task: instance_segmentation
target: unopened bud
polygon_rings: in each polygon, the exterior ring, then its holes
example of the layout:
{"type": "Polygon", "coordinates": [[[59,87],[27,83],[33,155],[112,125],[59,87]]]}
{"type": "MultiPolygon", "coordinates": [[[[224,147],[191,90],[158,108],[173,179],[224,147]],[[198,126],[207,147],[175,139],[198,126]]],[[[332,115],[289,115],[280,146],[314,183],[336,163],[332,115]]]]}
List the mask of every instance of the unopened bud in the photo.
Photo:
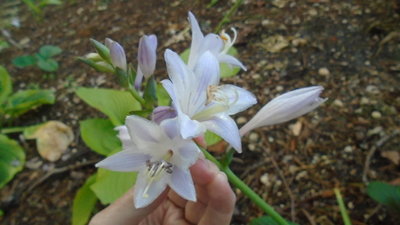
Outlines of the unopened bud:
{"type": "Polygon", "coordinates": [[[112,40],[113,39],[106,38],[105,43],[105,45],[109,48],[110,52],[111,60],[114,67],[117,67],[125,71],[127,70],[127,64],[125,52],[122,46],[117,42],[112,40]]]}
{"type": "Polygon", "coordinates": [[[147,78],[151,76],[154,72],[156,63],[156,57],[157,41],[157,37],[154,35],[145,35],[140,39],[139,43],[138,58],[138,62],[140,69],[145,77],[147,78]]]}

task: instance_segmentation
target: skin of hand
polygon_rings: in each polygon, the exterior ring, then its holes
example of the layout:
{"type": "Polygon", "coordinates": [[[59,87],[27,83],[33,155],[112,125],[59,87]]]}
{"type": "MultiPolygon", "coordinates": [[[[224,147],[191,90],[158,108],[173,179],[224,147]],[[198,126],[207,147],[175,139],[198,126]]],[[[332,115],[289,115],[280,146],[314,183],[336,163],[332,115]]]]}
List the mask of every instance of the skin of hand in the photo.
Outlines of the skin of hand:
{"type": "Polygon", "coordinates": [[[196,189],[197,197],[197,202],[188,201],[182,198],[170,189],[165,190],[155,201],[145,208],[136,209],[133,204],[133,188],[122,197],[106,208],[101,211],[92,218],[89,225],[190,225],[194,224],[199,225],[226,225],[230,224],[236,200],[236,197],[228,183],[226,175],[222,172],[211,162],[205,159],[199,159],[190,169],[196,189]]]}

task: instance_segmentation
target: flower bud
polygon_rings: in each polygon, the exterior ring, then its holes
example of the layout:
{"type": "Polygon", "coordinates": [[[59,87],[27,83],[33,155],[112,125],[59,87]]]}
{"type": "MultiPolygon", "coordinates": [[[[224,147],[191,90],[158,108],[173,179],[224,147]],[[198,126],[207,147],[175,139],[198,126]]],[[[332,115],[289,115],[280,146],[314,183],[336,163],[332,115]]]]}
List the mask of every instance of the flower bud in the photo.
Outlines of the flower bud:
{"type": "Polygon", "coordinates": [[[114,72],[114,70],[111,65],[103,61],[99,61],[101,62],[97,62],[92,65],[92,67],[98,71],[103,72],[110,73],[114,72]]]}
{"type": "Polygon", "coordinates": [[[319,97],[319,96],[323,89],[323,87],[319,86],[312,86],[310,87],[302,88],[291,91],[277,97],[272,100],[259,110],[253,118],[240,129],[240,135],[242,136],[247,133],[251,130],[260,127],[265,126],[272,125],[285,122],[293,119],[303,115],[311,111],[327,100],[319,97]]]}
{"type": "Polygon", "coordinates": [[[138,62],[140,69],[145,77],[147,78],[151,76],[154,72],[156,63],[156,57],[157,41],[157,37],[154,35],[145,35],[140,39],[139,43],[138,58],[138,62]]]}
{"type": "Polygon", "coordinates": [[[89,54],[85,55],[85,58],[93,61],[94,62],[104,61],[103,60],[103,58],[97,53],[91,52],[93,53],[87,53],[89,54]]]}
{"type": "Polygon", "coordinates": [[[174,108],[167,106],[160,106],[156,108],[153,111],[151,116],[152,120],[158,124],[160,124],[163,120],[173,118],[177,116],[177,114],[174,108]]]}
{"type": "Polygon", "coordinates": [[[108,38],[106,38],[105,43],[105,45],[109,48],[110,52],[111,60],[114,67],[117,67],[125,71],[127,70],[127,65],[126,56],[123,48],[119,43],[108,38]]]}

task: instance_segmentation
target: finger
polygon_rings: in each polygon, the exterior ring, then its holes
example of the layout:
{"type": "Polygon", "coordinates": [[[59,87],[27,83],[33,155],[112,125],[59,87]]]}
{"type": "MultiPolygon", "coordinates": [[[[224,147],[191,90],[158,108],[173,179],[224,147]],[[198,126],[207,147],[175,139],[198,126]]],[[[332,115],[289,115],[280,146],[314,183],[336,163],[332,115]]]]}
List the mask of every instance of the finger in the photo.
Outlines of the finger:
{"type": "Polygon", "coordinates": [[[213,179],[213,181],[207,185],[207,189],[209,197],[208,205],[201,220],[199,224],[204,225],[229,225],[233,214],[236,197],[228,183],[226,175],[221,172],[213,179]]]}
{"type": "Polygon", "coordinates": [[[89,225],[107,225],[112,224],[127,225],[137,225],[145,217],[154,211],[154,209],[162,203],[167,196],[167,189],[152,203],[148,206],[143,208],[135,209],[133,202],[133,188],[123,196],[117,200],[109,206],[101,211],[92,218],[89,225]]]}
{"type": "Polygon", "coordinates": [[[206,159],[199,159],[190,169],[193,179],[195,184],[200,185],[206,185],[210,183],[214,178],[217,174],[219,170],[217,166],[213,163],[206,159]]]}
{"type": "Polygon", "coordinates": [[[187,202],[185,209],[185,219],[191,223],[194,224],[198,224],[204,213],[207,207],[206,204],[204,204],[200,202],[187,202]]]}
{"type": "Polygon", "coordinates": [[[174,203],[177,207],[184,208],[187,202],[188,201],[184,199],[178,195],[175,191],[171,190],[170,190],[168,194],[168,197],[172,203],[174,203]]]}

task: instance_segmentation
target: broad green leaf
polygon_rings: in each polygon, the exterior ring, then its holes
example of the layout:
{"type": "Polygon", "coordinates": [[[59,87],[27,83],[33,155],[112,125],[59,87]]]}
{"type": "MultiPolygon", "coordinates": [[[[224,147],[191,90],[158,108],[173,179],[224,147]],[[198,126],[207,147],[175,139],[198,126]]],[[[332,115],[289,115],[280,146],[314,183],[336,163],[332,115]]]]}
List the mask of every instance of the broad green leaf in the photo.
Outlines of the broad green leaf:
{"type": "Polygon", "coordinates": [[[108,204],[113,202],[119,198],[131,188],[132,188],[136,180],[137,172],[117,172],[108,170],[101,168],[99,168],[95,184],[91,185],[91,188],[100,200],[102,204],[108,204]]]}
{"type": "Polygon", "coordinates": [[[0,103],[1,105],[12,91],[12,85],[10,77],[7,71],[4,67],[0,66],[0,103]]]}
{"type": "Polygon", "coordinates": [[[105,156],[109,155],[112,151],[121,149],[121,143],[117,136],[117,131],[114,130],[114,126],[110,120],[97,118],[98,119],[91,119],[85,120],[80,122],[80,130],[82,138],[86,145],[96,152],[100,154],[105,156]]]}
{"type": "Polygon", "coordinates": [[[72,210],[72,225],[83,225],[87,224],[88,220],[90,219],[91,213],[93,210],[97,201],[97,198],[95,194],[91,189],[90,187],[96,180],[96,174],[94,174],[87,179],[85,183],[78,191],[74,198],[72,210]]]}
{"type": "Polygon", "coordinates": [[[221,141],[222,139],[222,138],[214,133],[210,132],[211,131],[206,131],[205,135],[204,136],[206,142],[208,146],[214,145],[215,144],[221,141]]]}
{"type": "Polygon", "coordinates": [[[2,187],[13,178],[16,173],[22,170],[25,162],[25,153],[22,148],[17,142],[11,139],[4,135],[0,135],[0,188],[2,187]]]}
{"type": "MultiPolygon", "coordinates": [[[[240,70],[240,68],[238,67],[234,67],[225,63],[220,63],[220,77],[222,78],[235,76],[240,70]]],[[[189,56],[190,52],[190,48],[187,49],[179,55],[186,64],[188,61],[189,56]]],[[[232,47],[228,50],[228,54],[232,55],[233,56],[237,56],[238,54],[237,50],[233,47],[232,47]]]]}
{"type": "Polygon", "coordinates": [[[39,54],[43,57],[45,58],[49,58],[57,55],[61,53],[62,51],[62,49],[57,46],[51,45],[44,45],[39,50],[39,54]]]}
{"type": "Polygon", "coordinates": [[[369,184],[367,188],[367,192],[370,197],[376,201],[398,211],[400,211],[400,186],[396,186],[388,184],[383,182],[382,182],[377,181],[369,183],[369,184]]]}
{"type": "Polygon", "coordinates": [[[37,60],[33,55],[26,55],[24,56],[20,56],[13,59],[12,62],[14,65],[20,68],[26,67],[29,66],[36,64],[37,60]]]}
{"type": "MultiPolygon", "coordinates": [[[[279,223],[274,220],[271,216],[263,216],[252,220],[250,223],[250,225],[279,225],[279,223]]],[[[287,221],[288,224],[291,225],[298,225],[298,224],[291,222],[287,221]]]]}
{"type": "Polygon", "coordinates": [[[26,127],[23,130],[23,135],[25,139],[35,139],[36,137],[35,138],[35,133],[36,133],[38,129],[44,125],[44,123],[39,123],[41,124],[38,124],[26,127]]]}
{"type": "Polygon", "coordinates": [[[91,106],[97,109],[105,114],[109,117],[115,127],[124,124],[125,118],[130,112],[135,111],[141,110],[140,104],[137,100],[133,98],[129,92],[109,89],[93,88],[87,88],[81,87],[76,90],[76,94],[84,101],[91,106]]]}
{"type": "Polygon", "coordinates": [[[32,109],[44,104],[54,104],[55,100],[54,92],[50,90],[23,90],[25,91],[20,91],[16,93],[9,98],[8,99],[7,104],[5,109],[6,113],[14,117],[18,116],[32,109]]]}
{"type": "Polygon", "coordinates": [[[157,84],[156,91],[158,102],[158,106],[169,106],[171,101],[171,99],[169,95],[162,85],[161,84],[157,84]]]}
{"type": "Polygon", "coordinates": [[[110,51],[105,45],[101,43],[96,40],[92,39],[89,40],[96,49],[99,55],[106,61],[111,64],[112,64],[111,60],[110,51]]]}
{"type": "Polygon", "coordinates": [[[53,59],[49,58],[40,58],[37,62],[38,67],[43,70],[47,72],[54,72],[58,70],[59,66],[57,61],[53,59]]]}

